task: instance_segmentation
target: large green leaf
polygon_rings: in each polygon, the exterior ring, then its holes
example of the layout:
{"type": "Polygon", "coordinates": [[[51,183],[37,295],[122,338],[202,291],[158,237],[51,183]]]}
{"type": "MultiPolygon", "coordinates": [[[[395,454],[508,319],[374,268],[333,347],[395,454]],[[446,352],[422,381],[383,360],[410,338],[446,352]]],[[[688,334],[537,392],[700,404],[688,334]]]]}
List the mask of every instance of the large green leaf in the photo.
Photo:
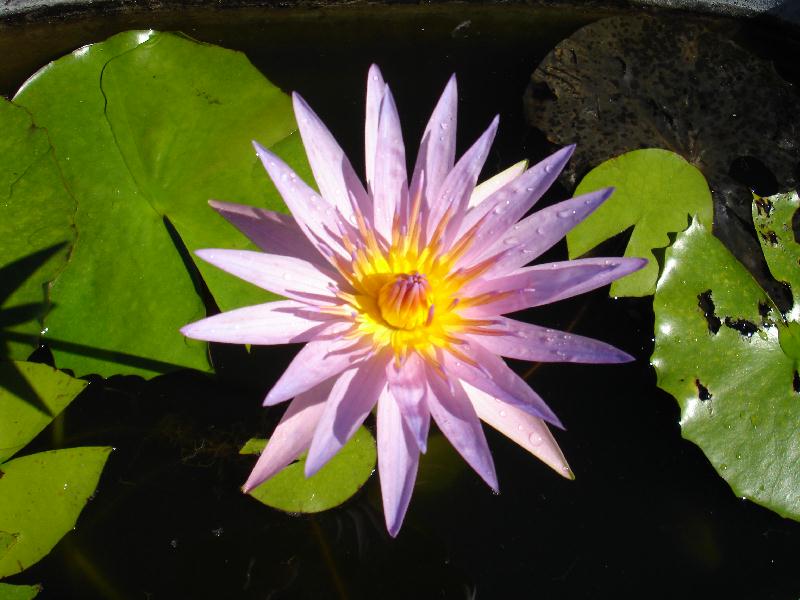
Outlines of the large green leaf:
{"type": "Polygon", "coordinates": [[[41,586],[35,585],[13,585],[4,583],[0,583],[0,600],[30,600],[36,597],[41,590],[41,586]]]}
{"type": "Polygon", "coordinates": [[[47,301],[45,286],[66,263],[68,247],[41,256],[41,260],[36,260],[35,253],[62,242],[71,242],[76,234],[71,223],[76,204],[64,186],[45,131],[33,125],[30,114],[0,97],[0,220],[0,264],[5,266],[0,277],[0,303],[5,317],[0,324],[0,343],[7,337],[8,330],[31,337],[29,341],[7,341],[1,352],[15,359],[25,359],[36,346],[35,340],[42,327],[36,319],[45,312],[47,301]],[[11,318],[16,313],[27,313],[24,318],[11,318]]]}
{"type": "MultiPolygon", "coordinates": [[[[376,447],[374,438],[364,427],[360,427],[348,443],[321,469],[312,477],[306,478],[304,474],[305,455],[250,492],[253,497],[267,505],[291,513],[316,513],[338,506],[354,495],[363,485],[374,471],[376,462],[376,447]]],[[[256,440],[249,440],[242,451],[257,452],[264,445],[256,440]]]]}
{"type": "Polygon", "coordinates": [[[633,230],[624,256],[648,258],[649,262],[645,268],[612,283],[610,291],[611,296],[642,296],[654,294],[659,267],[651,250],[669,246],[668,234],[686,229],[688,215],[694,215],[707,226],[711,226],[713,215],[712,198],[703,174],[679,155],[663,149],[646,149],[629,152],[606,161],[588,173],[576,188],[575,196],[607,187],[615,187],[614,195],[566,235],[570,259],[580,256],[605,240],[633,226],[633,230]]]}
{"type": "MultiPolygon", "coordinates": [[[[51,298],[56,305],[45,320],[49,337],[74,345],[52,344],[57,364],[80,375],[92,372],[107,375],[123,371],[148,376],[175,366],[208,369],[205,345],[183,339],[178,328],[206,314],[166,222],[172,223],[189,250],[204,246],[246,247],[247,241],[206,205],[209,198],[273,207],[282,206],[250,147],[252,138],[269,147],[280,142],[296,155],[299,144],[288,98],[262,76],[242,54],[199,43],[175,35],[149,32],[127,32],[77,51],[45,67],[22,88],[13,100],[30,111],[36,125],[47,129],[60,168],[78,206],[74,218],[78,236],[66,267],[52,285],[51,298]],[[127,354],[125,368],[117,364],[127,354]]],[[[201,264],[200,269],[222,309],[265,300],[267,293],[201,264]]]]}
{"type": "Polygon", "coordinates": [[[31,395],[0,388],[0,463],[8,459],[27,444],[59,414],[89,383],[73,378],[46,365],[36,363],[18,362],[16,363],[0,363],[0,382],[19,372],[27,382],[31,395]]]}
{"type": "MultiPolygon", "coordinates": [[[[737,495],[748,498],[785,516],[800,519],[800,438],[797,434],[797,424],[800,420],[800,393],[796,357],[788,356],[782,347],[784,340],[797,323],[786,323],[751,275],[701,223],[695,221],[666,252],[664,269],[654,299],[655,321],[655,349],[652,360],[658,376],[658,385],[676,397],[681,409],[681,425],[683,436],[699,445],[720,475],[727,480],[737,495]]],[[[775,212],[790,217],[789,212],[779,208],[775,212]]],[[[792,253],[798,256],[794,240],[792,253]]]]}
{"type": "Polygon", "coordinates": [[[13,532],[17,540],[0,558],[0,578],[17,573],[38,561],[48,553],[64,534],[73,528],[78,516],[95,489],[101,472],[111,450],[107,447],[84,447],[44,452],[14,459],[1,465],[0,492],[0,531],[13,532]]]}

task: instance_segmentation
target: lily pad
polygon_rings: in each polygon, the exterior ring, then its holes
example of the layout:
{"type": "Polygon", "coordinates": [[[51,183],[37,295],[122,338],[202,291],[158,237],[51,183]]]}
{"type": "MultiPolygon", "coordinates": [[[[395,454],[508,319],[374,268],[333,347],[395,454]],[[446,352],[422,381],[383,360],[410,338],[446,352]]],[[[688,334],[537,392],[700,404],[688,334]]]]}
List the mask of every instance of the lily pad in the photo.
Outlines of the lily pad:
{"type": "Polygon", "coordinates": [[[665,248],[670,242],[668,235],[686,229],[688,215],[695,215],[705,226],[712,226],[713,208],[710,191],[703,175],[679,155],[663,149],[644,149],[630,152],[604,162],[586,175],[575,191],[575,196],[612,186],[616,188],[612,197],[567,234],[567,242],[570,259],[582,255],[603,241],[633,226],[633,231],[625,251],[625,256],[647,258],[649,262],[645,268],[612,283],[610,291],[611,296],[646,296],[654,293],[658,274],[658,265],[652,252],[655,248],[665,248]]]}
{"type": "Polygon", "coordinates": [[[24,570],[44,557],[63,536],[74,527],[79,514],[95,490],[100,474],[111,451],[110,447],[84,447],[49,451],[14,459],[0,465],[3,474],[0,480],[0,531],[15,532],[17,540],[0,559],[0,577],[5,577],[24,570]]]}
{"type": "MultiPolygon", "coordinates": [[[[51,344],[58,366],[82,375],[126,372],[149,376],[178,366],[209,370],[205,344],[187,340],[177,331],[182,325],[205,316],[205,308],[185,261],[192,262],[186,251],[204,247],[249,247],[247,240],[206,205],[213,198],[277,209],[284,205],[268,182],[251,146],[252,138],[295,156],[300,145],[288,97],[263,77],[241,53],[191,41],[181,36],[147,31],[119,33],[105,42],[84,47],[42,69],[21,88],[13,101],[31,112],[35,126],[46,128],[63,179],[75,199],[74,223],[77,234],[67,263],[53,283],[50,296],[55,306],[45,318],[48,337],[68,344],[51,344]]],[[[198,262],[197,266],[222,310],[270,299],[267,293],[198,262]]],[[[45,209],[41,202],[30,208],[35,214],[45,209]]]]}
{"type": "Polygon", "coordinates": [[[677,152],[704,174],[714,194],[714,232],[774,297],[781,291],[770,283],[768,270],[752,231],[750,182],[741,183],[732,176],[743,159],[757,161],[773,174],[778,187],[767,194],[797,187],[795,171],[800,143],[800,99],[794,89],[777,74],[771,62],[755,56],[705,24],[677,18],[639,15],[607,18],[588,25],[558,44],[545,58],[532,75],[525,99],[528,122],[545,132],[549,140],[560,145],[577,143],[576,152],[563,174],[567,183],[572,185],[591,168],[612,157],[640,148],[657,147],[677,152]]]}
{"type": "Polygon", "coordinates": [[[0,363],[0,382],[8,380],[14,374],[20,373],[27,382],[33,396],[16,393],[0,386],[0,462],[7,460],[26,445],[58,415],[89,383],[73,378],[46,365],[26,362],[16,363],[0,363]]]}
{"type": "Polygon", "coordinates": [[[4,583],[0,583],[0,600],[30,600],[36,597],[42,589],[41,586],[35,585],[13,585],[4,583]]]}
{"type": "MultiPolygon", "coordinates": [[[[797,356],[786,355],[783,339],[796,328],[796,323],[786,321],[751,275],[701,223],[694,221],[666,252],[664,269],[654,298],[655,324],[655,349],[652,359],[658,378],[658,385],[676,398],[680,406],[682,434],[701,448],[717,471],[739,496],[748,498],[784,516],[800,520],[800,439],[797,435],[797,424],[800,420],[800,381],[797,370],[797,356]]],[[[790,252],[799,257],[797,246],[792,240],[790,252]]],[[[780,197],[770,199],[774,206],[782,203],[780,197]]],[[[775,213],[788,214],[781,207],[775,213]]]]}
{"type": "MultiPolygon", "coordinates": [[[[310,478],[304,476],[305,455],[250,492],[253,497],[268,506],[292,513],[316,513],[338,506],[354,495],[363,485],[374,471],[377,457],[375,440],[367,429],[361,426],[350,440],[326,465],[310,478]]],[[[244,448],[256,449],[259,445],[257,440],[250,440],[244,448]]]]}

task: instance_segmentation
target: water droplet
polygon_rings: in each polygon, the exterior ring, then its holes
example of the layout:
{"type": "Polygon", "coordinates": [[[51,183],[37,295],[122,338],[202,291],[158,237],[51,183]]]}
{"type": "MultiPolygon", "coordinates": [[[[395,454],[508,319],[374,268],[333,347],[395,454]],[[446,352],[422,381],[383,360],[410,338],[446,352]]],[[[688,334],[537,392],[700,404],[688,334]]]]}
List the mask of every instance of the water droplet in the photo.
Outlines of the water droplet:
{"type": "Polygon", "coordinates": [[[49,329],[48,327],[44,327],[40,332],[40,335],[45,335],[48,333],[49,329]]]}
{"type": "Polygon", "coordinates": [[[566,218],[568,217],[576,214],[576,210],[570,210],[566,209],[557,212],[557,216],[560,218],[566,218]]]}
{"type": "Polygon", "coordinates": [[[502,417],[506,417],[507,414],[505,410],[501,410],[499,413],[499,416],[502,417]]]}
{"type": "Polygon", "coordinates": [[[504,243],[508,245],[513,245],[518,243],[519,242],[518,238],[514,237],[507,237],[509,238],[505,238],[504,243]]]}
{"type": "Polygon", "coordinates": [[[546,164],[544,169],[546,173],[551,173],[553,169],[553,168],[551,164],[546,164]]]}
{"type": "Polygon", "coordinates": [[[529,435],[529,441],[531,445],[536,446],[540,445],[542,443],[543,439],[541,435],[537,433],[533,433],[529,435]]]}
{"type": "Polygon", "coordinates": [[[538,235],[544,235],[545,232],[543,228],[542,227],[538,227],[536,231],[538,235]]]}
{"type": "Polygon", "coordinates": [[[447,129],[449,125],[447,122],[441,122],[440,124],[440,128],[443,130],[447,130],[447,129]]]}

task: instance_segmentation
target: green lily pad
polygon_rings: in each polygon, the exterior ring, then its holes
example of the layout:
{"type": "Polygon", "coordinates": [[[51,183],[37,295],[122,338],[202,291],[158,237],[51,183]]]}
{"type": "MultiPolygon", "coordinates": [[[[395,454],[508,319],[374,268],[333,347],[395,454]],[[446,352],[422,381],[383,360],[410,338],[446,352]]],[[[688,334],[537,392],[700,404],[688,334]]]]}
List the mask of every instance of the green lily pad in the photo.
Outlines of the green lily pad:
{"type": "Polygon", "coordinates": [[[0,600],[30,600],[36,597],[42,589],[41,586],[35,585],[13,585],[4,583],[0,583],[0,600]]]}
{"type": "Polygon", "coordinates": [[[4,317],[0,323],[0,329],[30,336],[30,341],[7,340],[8,336],[0,332],[0,341],[7,339],[2,354],[13,359],[25,360],[36,347],[35,340],[42,328],[36,318],[44,315],[48,302],[45,286],[67,262],[67,248],[59,248],[42,256],[40,260],[30,260],[31,255],[63,242],[73,242],[75,234],[72,224],[75,203],[63,183],[45,131],[33,125],[29,113],[0,97],[0,185],[0,265],[7,265],[0,278],[0,304],[3,308],[4,317]],[[11,318],[12,311],[29,313],[23,319],[11,318]]]}
{"type": "Polygon", "coordinates": [[[22,375],[27,382],[33,396],[25,396],[0,387],[0,462],[7,460],[26,445],[58,415],[89,383],[73,378],[46,365],[36,363],[18,362],[16,363],[0,363],[0,382],[8,379],[13,371],[22,375]]]}
{"type": "Polygon", "coordinates": [[[14,459],[1,465],[0,490],[0,531],[15,532],[17,540],[0,559],[0,577],[8,576],[24,570],[44,557],[63,536],[74,527],[79,514],[95,490],[100,474],[111,451],[110,447],[84,447],[49,451],[14,459]]]}
{"type": "Polygon", "coordinates": [[[717,471],[739,496],[748,498],[784,516],[800,520],[800,439],[797,435],[797,424],[800,420],[800,386],[796,357],[788,356],[781,345],[794,323],[787,324],[752,276],[700,222],[694,221],[666,252],[664,269],[654,298],[655,324],[655,350],[651,360],[658,377],[658,385],[676,398],[680,406],[682,434],[701,448],[717,471]]]}
{"type": "MultiPolygon", "coordinates": [[[[253,497],[268,506],[292,513],[316,513],[338,506],[354,495],[363,485],[374,471],[376,463],[376,446],[374,438],[366,428],[360,427],[351,439],[326,465],[310,478],[304,476],[305,455],[250,492],[253,497]]],[[[258,447],[259,440],[249,440],[245,446],[253,451],[258,447]]]]}
{"type": "Polygon", "coordinates": [[[576,188],[575,196],[608,187],[615,187],[614,195],[567,234],[567,242],[570,259],[582,255],[603,241],[633,226],[633,231],[624,254],[629,257],[644,257],[650,261],[645,268],[612,283],[610,290],[611,296],[646,296],[654,293],[658,276],[658,265],[652,252],[655,248],[664,248],[671,243],[667,234],[685,230],[688,215],[695,215],[704,225],[711,226],[713,217],[713,205],[710,191],[703,175],[678,154],[663,149],[646,149],[629,152],[606,161],[588,173],[576,188]]]}
{"type": "MultiPolygon", "coordinates": [[[[44,320],[58,366],[82,375],[126,372],[149,376],[178,366],[209,370],[205,344],[184,339],[178,330],[182,325],[205,316],[205,309],[181,253],[184,245],[191,251],[200,247],[250,247],[247,240],[206,205],[210,198],[274,208],[284,205],[267,179],[250,144],[254,138],[267,147],[279,144],[284,151],[296,157],[300,144],[288,97],[263,77],[242,54],[170,34],[136,31],[119,34],[104,42],[85,47],[46,66],[23,86],[13,100],[32,114],[35,125],[46,129],[64,181],[75,199],[74,223],[77,233],[68,262],[53,283],[50,296],[55,305],[44,320]]],[[[199,262],[197,266],[222,310],[270,299],[269,294],[199,262]]],[[[30,207],[34,214],[46,210],[42,202],[30,207]]]]}
{"type": "MultiPolygon", "coordinates": [[[[796,311],[800,306],[800,247],[796,240],[792,225],[794,216],[800,206],[800,199],[797,192],[793,192],[762,198],[757,197],[753,204],[752,216],[764,255],[774,278],[789,285],[791,290],[796,311]]],[[[800,320],[800,316],[795,312],[792,320],[800,320]]]]}

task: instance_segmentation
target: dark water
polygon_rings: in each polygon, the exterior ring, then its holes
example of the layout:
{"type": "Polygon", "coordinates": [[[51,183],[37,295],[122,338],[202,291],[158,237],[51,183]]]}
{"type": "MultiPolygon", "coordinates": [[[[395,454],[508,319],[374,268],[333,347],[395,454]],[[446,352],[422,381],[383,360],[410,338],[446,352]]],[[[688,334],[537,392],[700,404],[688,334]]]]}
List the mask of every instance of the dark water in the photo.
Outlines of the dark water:
{"type": "MultiPolygon", "coordinates": [[[[621,597],[798,599],[800,585],[797,571],[800,525],[735,497],[696,447],[680,438],[677,403],[657,388],[649,364],[653,317],[649,300],[611,300],[600,292],[528,312],[526,319],[602,339],[635,354],[637,363],[621,366],[540,365],[528,380],[552,406],[569,429],[556,435],[578,479],[564,480],[502,436],[487,429],[502,489],[496,497],[452,452],[432,450],[423,465],[405,525],[396,541],[385,533],[376,477],[344,507],[315,516],[290,516],[263,507],[238,491],[254,460],[236,453],[246,438],[267,433],[279,416],[259,406],[265,390],[291,359],[296,347],[266,348],[248,357],[241,348],[212,348],[219,375],[212,378],[185,370],[146,382],[129,376],[96,381],[29,450],[100,443],[116,446],[94,497],[76,526],[46,559],[10,582],[44,584],[43,598],[337,598],[617,598],[621,597]]],[[[356,165],[361,166],[364,81],[369,62],[379,63],[397,98],[407,140],[418,140],[430,110],[451,71],[460,77],[460,150],[477,136],[496,111],[501,114],[501,130],[487,167],[489,174],[521,158],[539,159],[548,151],[542,135],[525,127],[521,99],[530,74],[549,49],[580,26],[612,12],[457,5],[369,7],[307,11],[194,9],[168,12],[139,12],[45,22],[14,23],[0,28],[0,92],[10,94],[35,68],[77,47],[132,27],[180,30],[196,38],[243,51],[273,81],[286,90],[299,90],[331,127],[356,165]]],[[[797,47],[791,38],[776,39],[758,23],[720,22],[715,25],[756,51],[776,58],[784,75],[797,80],[796,66],[781,49],[797,47]]],[[[545,200],[551,202],[569,195],[557,186],[545,200]]],[[[624,239],[609,243],[607,253],[622,253],[624,239]]],[[[564,257],[563,245],[544,258],[564,257]]],[[[512,365],[525,373],[529,364],[512,365]]]]}

